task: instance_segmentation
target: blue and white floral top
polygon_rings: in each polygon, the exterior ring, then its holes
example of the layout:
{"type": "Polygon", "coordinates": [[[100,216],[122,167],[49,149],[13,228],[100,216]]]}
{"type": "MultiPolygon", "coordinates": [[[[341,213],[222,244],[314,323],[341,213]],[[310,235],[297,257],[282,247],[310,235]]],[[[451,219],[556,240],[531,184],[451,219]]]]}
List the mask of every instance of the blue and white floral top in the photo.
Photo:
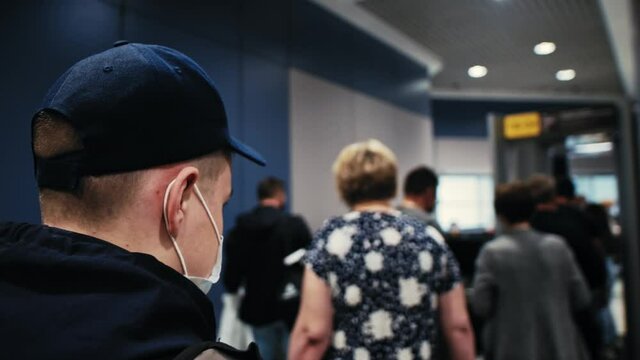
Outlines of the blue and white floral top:
{"type": "Polygon", "coordinates": [[[315,273],[329,284],[332,290],[332,301],[335,312],[333,341],[325,357],[329,359],[353,359],[357,360],[386,359],[410,360],[417,359],[431,359],[438,328],[438,295],[448,292],[459,282],[460,277],[457,263],[447,246],[434,240],[423,223],[400,213],[364,212],[352,212],[342,216],[329,219],[317,233],[306,256],[306,261],[315,273]]]}

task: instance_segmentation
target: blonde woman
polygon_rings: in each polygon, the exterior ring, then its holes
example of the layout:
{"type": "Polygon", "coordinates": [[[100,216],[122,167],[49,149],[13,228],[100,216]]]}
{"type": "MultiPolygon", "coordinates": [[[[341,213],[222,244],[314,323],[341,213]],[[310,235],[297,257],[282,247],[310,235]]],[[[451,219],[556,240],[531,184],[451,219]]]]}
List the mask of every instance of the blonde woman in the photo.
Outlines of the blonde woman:
{"type": "Polygon", "coordinates": [[[329,219],[317,233],[307,254],[301,308],[292,336],[289,352],[290,359],[355,359],[359,360],[380,359],[430,359],[435,351],[435,339],[441,326],[454,359],[474,359],[474,338],[467,314],[463,289],[459,282],[459,270],[455,260],[448,249],[430,237],[422,223],[402,215],[391,206],[397,187],[397,165],[395,155],[384,145],[375,139],[347,146],[339,155],[334,164],[333,171],[340,196],[352,211],[347,214],[329,219]]]}

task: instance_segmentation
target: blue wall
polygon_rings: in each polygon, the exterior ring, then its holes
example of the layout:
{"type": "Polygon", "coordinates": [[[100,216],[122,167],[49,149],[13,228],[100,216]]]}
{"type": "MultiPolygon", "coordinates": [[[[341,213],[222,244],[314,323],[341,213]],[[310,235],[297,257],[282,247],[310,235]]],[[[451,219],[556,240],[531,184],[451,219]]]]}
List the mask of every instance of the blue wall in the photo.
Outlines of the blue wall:
{"type": "Polygon", "coordinates": [[[517,101],[519,102],[507,101],[465,100],[432,100],[432,115],[434,122],[434,133],[436,137],[462,137],[483,138],[488,137],[487,121],[486,121],[488,114],[493,112],[498,113],[505,114],[530,111],[545,111],[593,105],[598,105],[597,103],[587,104],[583,103],[533,102],[517,101]]]}
{"type": "MultiPolygon", "coordinates": [[[[289,67],[293,66],[417,113],[430,114],[428,92],[411,90],[410,85],[427,78],[426,69],[315,5],[303,0],[244,1],[168,0],[56,0],[27,0],[0,3],[0,40],[5,50],[0,58],[0,125],[0,168],[4,169],[0,181],[0,220],[39,222],[37,191],[33,176],[30,143],[30,119],[48,88],[63,71],[76,61],[110,47],[118,39],[167,45],[184,52],[196,60],[217,84],[226,106],[232,133],[255,147],[265,155],[270,165],[262,169],[240,158],[233,162],[234,197],[225,210],[225,228],[229,229],[238,213],[255,205],[255,184],[265,175],[274,175],[290,181],[289,116],[289,67]]],[[[212,298],[219,310],[219,288],[215,288],[212,298]]]]}
{"type": "Polygon", "coordinates": [[[422,65],[414,62],[379,41],[347,24],[333,15],[306,1],[294,1],[293,18],[292,65],[298,68],[372,96],[418,114],[430,115],[430,101],[427,90],[415,90],[415,82],[428,79],[427,69],[422,65]]]}
{"type": "MultiPolygon", "coordinates": [[[[135,1],[121,13],[118,2],[102,1],[25,1],[12,3],[3,13],[1,39],[15,57],[2,56],[2,96],[0,100],[0,113],[3,117],[0,138],[3,169],[11,170],[0,179],[1,196],[0,219],[37,222],[39,218],[35,184],[33,180],[30,149],[30,118],[48,87],[68,66],[86,56],[110,47],[115,40],[123,38],[139,42],[160,43],[185,52],[201,64],[217,84],[227,108],[232,132],[252,144],[269,159],[269,168],[260,168],[239,159],[234,164],[234,179],[235,197],[228,210],[228,221],[254,201],[254,185],[256,180],[270,173],[288,180],[289,176],[288,145],[288,74],[284,44],[270,47],[272,54],[256,48],[255,44],[264,44],[260,37],[271,35],[249,18],[253,15],[234,2],[192,2],[200,11],[181,11],[176,2],[135,1]],[[250,25],[243,27],[242,21],[250,25]]],[[[286,24],[287,18],[274,16],[268,20],[286,24]]]]}
{"type": "Polygon", "coordinates": [[[258,168],[245,161],[235,161],[235,196],[226,212],[230,222],[240,210],[250,207],[255,200],[254,187],[258,179],[269,174],[289,180],[289,106],[288,69],[292,66],[351,88],[417,113],[430,115],[428,92],[411,90],[411,84],[427,78],[426,69],[315,5],[303,0],[188,1],[150,0],[123,1],[115,0],[32,0],[2,3],[0,40],[11,53],[0,58],[2,75],[0,105],[3,130],[0,134],[0,161],[7,174],[0,179],[0,220],[17,220],[37,222],[39,218],[29,145],[30,118],[50,84],[71,64],[89,55],[110,47],[118,39],[163,44],[185,52],[202,65],[219,87],[229,115],[232,132],[264,153],[269,162],[268,168],[258,168]]]}

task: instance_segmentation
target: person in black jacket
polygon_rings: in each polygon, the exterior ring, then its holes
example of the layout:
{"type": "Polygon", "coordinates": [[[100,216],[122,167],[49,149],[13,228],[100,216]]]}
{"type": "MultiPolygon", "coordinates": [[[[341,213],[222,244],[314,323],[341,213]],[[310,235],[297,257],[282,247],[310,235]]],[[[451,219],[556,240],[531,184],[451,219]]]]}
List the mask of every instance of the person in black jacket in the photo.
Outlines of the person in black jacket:
{"type": "Polygon", "coordinates": [[[246,354],[216,344],[214,309],[206,294],[219,277],[222,259],[223,205],[231,195],[231,154],[236,153],[264,166],[261,155],[229,135],[226,115],[220,95],[202,68],[184,54],[163,46],[118,42],[115,47],[77,62],[55,82],[32,120],[32,144],[43,224],[0,223],[0,337],[2,341],[2,359],[162,359],[217,358],[214,351],[226,358],[259,359],[254,347],[246,354]]]}
{"type": "Polygon", "coordinates": [[[559,235],[563,238],[571,249],[593,295],[593,303],[590,309],[577,315],[577,321],[593,359],[598,359],[602,350],[602,331],[597,322],[597,312],[607,304],[606,288],[607,282],[607,272],[604,254],[600,245],[596,228],[584,212],[575,205],[574,187],[570,179],[562,178],[556,181],[546,176],[538,175],[529,179],[529,185],[537,204],[535,213],[531,219],[531,226],[538,231],[559,235]]]}
{"type": "Polygon", "coordinates": [[[244,288],[245,293],[240,306],[239,315],[240,319],[251,326],[256,341],[265,360],[285,359],[288,346],[289,332],[297,313],[298,301],[286,301],[299,298],[299,294],[290,293],[300,291],[286,286],[292,272],[302,273],[302,267],[291,269],[285,265],[285,258],[300,249],[306,248],[311,240],[311,233],[305,222],[301,217],[290,215],[283,210],[287,199],[284,182],[274,177],[268,177],[260,182],[257,189],[259,204],[253,210],[238,217],[234,228],[230,231],[227,242],[226,266],[223,280],[226,290],[230,293],[236,293],[240,287],[244,288]]]}
{"type": "Polygon", "coordinates": [[[556,188],[561,190],[559,194],[554,188],[554,183],[552,179],[540,176],[536,176],[531,179],[529,183],[537,203],[536,211],[530,222],[535,229],[562,236],[572,250],[581,269],[592,291],[596,292],[605,287],[607,279],[605,260],[598,242],[598,234],[593,223],[581,209],[570,204],[573,197],[568,189],[572,187],[564,180],[558,181],[556,188]]]}

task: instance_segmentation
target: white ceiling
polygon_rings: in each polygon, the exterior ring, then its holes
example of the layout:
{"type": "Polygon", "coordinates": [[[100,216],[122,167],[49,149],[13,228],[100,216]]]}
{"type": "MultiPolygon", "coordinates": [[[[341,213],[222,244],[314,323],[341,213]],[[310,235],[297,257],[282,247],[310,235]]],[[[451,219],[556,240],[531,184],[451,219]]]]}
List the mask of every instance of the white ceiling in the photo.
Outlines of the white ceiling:
{"type": "Polygon", "coordinates": [[[459,92],[518,94],[553,94],[568,96],[618,96],[623,92],[598,0],[364,0],[355,2],[356,6],[375,16],[413,41],[435,53],[442,61],[442,70],[432,79],[434,92],[452,93],[459,92]],[[546,57],[533,54],[534,45],[543,41],[553,41],[557,46],[556,52],[546,57]],[[479,79],[470,78],[466,73],[469,67],[477,64],[487,66],[489,75],[479,79]],[[566,82],[555,80],[556,70],[574,68],[577,74],[574,80],[566,82]]]}

